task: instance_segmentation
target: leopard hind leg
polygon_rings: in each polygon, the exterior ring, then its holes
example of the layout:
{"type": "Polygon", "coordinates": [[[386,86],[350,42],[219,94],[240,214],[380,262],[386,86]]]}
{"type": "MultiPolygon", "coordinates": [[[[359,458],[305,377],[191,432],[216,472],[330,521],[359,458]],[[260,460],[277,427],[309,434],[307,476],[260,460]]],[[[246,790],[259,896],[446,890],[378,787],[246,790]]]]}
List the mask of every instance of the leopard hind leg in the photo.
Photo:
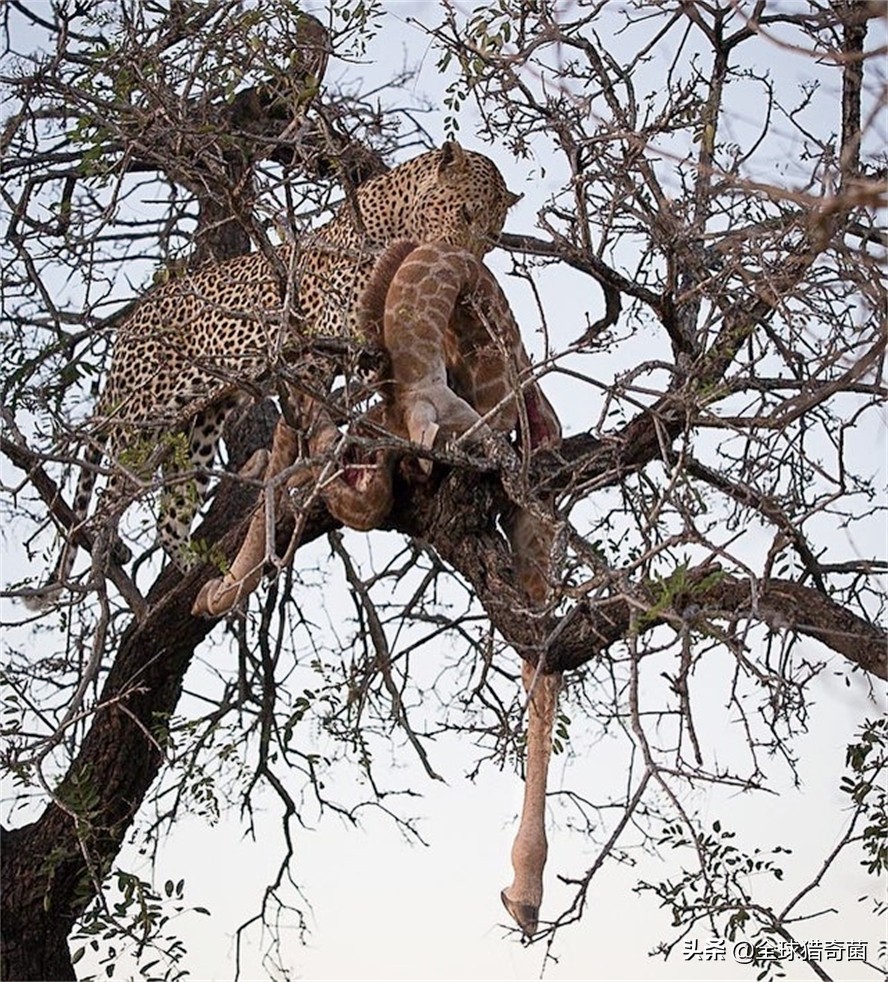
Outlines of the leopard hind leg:
{"type": "Polygon", "coordinates": [[[213,463],[226,419],[233,405],[227,401],[206,408],[195,415],[187,436],[187,447],[177,446],[175,436],[171,451],[162,468],[163,472],[164,488],[161,494],[158,524],[158,536],[165,553],[180,571],[185,572],[200,559],[190,538],[191,527],[195,516],[205,501],[210,481],[209,469],[213,463]]]}

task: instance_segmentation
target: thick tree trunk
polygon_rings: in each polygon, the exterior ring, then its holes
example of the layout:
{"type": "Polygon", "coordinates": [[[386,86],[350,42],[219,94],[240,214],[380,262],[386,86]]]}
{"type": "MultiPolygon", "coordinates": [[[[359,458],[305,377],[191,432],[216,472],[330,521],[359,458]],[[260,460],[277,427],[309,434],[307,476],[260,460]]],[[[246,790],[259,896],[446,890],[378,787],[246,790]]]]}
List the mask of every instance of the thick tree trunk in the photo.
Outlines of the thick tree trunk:
{"type": "MultiPolygon", "coordinates": [[[[148,613],[125,633],[79,753],[39,820],[2,836],[2,977],[7,980],[75,979],[66,939],[74,923],[93,898],[163,762],[163,721],[174,713],[191,656],[215,624],[189,614],[198,590],[216,571],[208,566],[185,577],[166,569],[150,592],[148,613]],[[81,804],[88,794],[94,802],[88,810],[81,804]]],[[[538,652],[540,626],[517,613],[524,605],[515,588],[511,557],[494,519],[506,500],[495,479],[455,471],[440,484],[403,492],[390,527],[430,542],[469,582],[500,634],[519,651],[538,652]]],[[[683,617],[692,606],[703,618],[723,611],[756,613],[817,638],[873,674],[885,677],[885,634],[809,587],[774,580],[752,585],[705,570],[688,571],[688,595],[672,599],[671,611],[683,617]]],[[[603,446],[584,434],[567,441],[557,457],[540,464],[549,488],[597,477],[596,487],[615,483],[660,455],[664,443],[676,438],[686,423],[682,402],[667,398],[635,418],[603,446]]],[[[596,603],[580,600],[563,616],[541,626],[554,640],[548,651],[548,670],[574,668],[600,655],[629,631],[633,611],[626,599],[616,597],[596,603]]],[[[698,380],[710,384],[721,379],[739,344],[774,311],[771,294],[750,302],[749,297],[725,312],[725,336],[711,347],[718,355],[697,368],[698,380]]],[[[230,481],[220,488],[209,517],[197,534],[234,556],[255,497],[242,486],[230,481]]],[[[206,254],[219,257],[244,249],[249,239],[245,227],[228,222],[218,201],[200,202],[206,254]]],[[[269,106],[268,93],[255,92],[236,107],[238,125],[269,106]]],[[[813,251],[789,264],[780,287],[790,290],[817,255],[813,251]]],[[[346,172],[365,177],[380,165],[372,155],[346,158],[346,172]]],[[[317,512],[308,522],[302,539],[307,542],[335,526],[328,516],[317,512]]],[[[241,450],[244,457],[255,447],[271,445],[271,430],[259,425],[241,450]]],[[[636,294],[644,288],[612,277],[603,281],[611,300],[621,292],[636,294]]],[[[163,146],[139,166],[162,170],[163,146]]],[[[316,46],[313,76],[323,72],[323,50],[316,46]]],[[[249,197],[249,161],[244,160],[242,192],[249,197]]],[[[599,267],[589,259],[591,275],[603,276],[599,267]]],[[[609,317],[615,317],[616,303],[608,302],[609,317]]],[[[283,521],[278,534],[290,534],[283,521]]]]}
{"type": "MultiPolygon", "coordinates": [[[[0,964],[4,980],[67,980],[76,978],[66,940],[77,919],[93,899],[163,761],[164,721],[174,713],[190,658],[214,624],[190,616],[195,593],[214,570],[207,566],[185,578],[167,567],[149,592],[147,616],[127,629],[102,691],[94,717],[77,756],[39,820],[3,835],[0,964]]],[[[230,106],[194,107],[195,118],[180,132],[163,122],[154,133],[140,127],[137,143],[148,155],[128,157],[130,170],[155,170],[190,189],[197,197],[200,212],[191,263],[223,259],[249,251],[255,161],[250,137],[275,136],[302,116],[316,95],[326,64],[330,40],[321,22],[305,14],[294,42],[294,57],[283,77],[240,93],[230,106]]],[[[224,481],[199,536],[237,548],[237,541],[226,533],[250,513],[256,495],[235,481],[224,481]]],[[[236,470],[254,450],[269,446],[277,415],[264,404],[254,408],[227,440],[231,467],[236,470]]],[[[362,159],[354,167],[372,171],[379,161],[362,159]]],[[[285,143],[272,153],[288,155],[285,143]]]]}
{"type": "MultiPolygon", "coordinates": [[[[3,978],[9,980],[74,979],[65,938],[79,915],[95,894],[94,884],[109,867],[132,820],[162,764],[162,735],[156,723],[174,712],[187,666],[194,651],[215,623],[190,616],[190,610],[199,588],[217,572],[209,565],[183,579],[172,569],[164,572],[149,594],[149,611],[144,621],[128,629],[99,699],[100,706],[78,756],[58,792],[59,801],[75,803],[78,790],[98,789],[100,805],[81,829],[59,805],[51,803],[37,822],[3,836],[3,978]]],[[[547,652],[549,669],[573,668],[601,655],[630,628],[632,609],[623,598],[578,605],[561,618],[533,627],[521,614],[511,557],[493,518],[506,501],[494,477],[453,471],[439,487],[434,482],[409,492],[402,486],[391,526],[429,541],[471,583],[496,628],[517,650],[538,651],[540,627],[557,639],[547,652]]],[[[713,578],[711,568],[688,573],[687,596],[674,598],[671,610],[681,614],[688,602],[716,617],[720,611],[771,612],[780,621],[821,640],[877,676],[885,677],[885,635],[810,588],[774,580],[760,586],[757,606],[752,605],[749,585],[730,578],[713,578]],[[846,635],[854,642],[845,648],[839,643],[846,635]]],[[[241,485],[231,480],[221,487],[200,535],[233,557],[244,533],[254,496],[241,485]]],[[[639,444],[623,443],[623,452],[591,445],[586,437],[567,440],[560,454],[573,464],[569,471],[610,472],[615,481],[630,468],[640,466],[639,444]]],[[[302,541],[314,539],[336,525],[321,509],[308,519],[302,541]]],[[[246,457],[253,446],[268,445],[273,415],[267,415],[239,451],[246,457]]],[[[290,531],[282,521],[278,528],[280,549],[285,547],[290,531]]],[[[639,438],[640,420],[627,426],[639,438]]]]}
{"type": "Polygon", "coordinates": [[[66,940],[74,920],[53,909],[47,910],[44,901],[49,886],[40,857],[53,854],[52,830],[48,824],[41,821],[12,831],[3,830],[0,836],[0,856],[3,886],[2,907],[3,944],[0,953],[0,977],[5,980],[72,980],[76,979],[66,940]]]}
{"type": "MultiPolygon", "coordinates": [[[[209,565],[184,578],[172,568],[166,568],[148,594],[148,613],[141,623],[134,622],[126,631],[98,701],[99,706],[77,756],[56,793],[57,802],[50,803],[37,821],[2,835],[2,978],[7,981],[75,979],[66,939],[77,918],[94,898],[99,883],[107,872],[134,817],[162,765],[164,738],[162,722],[174,713],[187,667],[195,650],[215,624],[189,615],[198,588],[215,573],[209,565]],[[86,799],[98,803],[84,809],[86,799]]],[[[251,513],[256,494],[231,478],[221,486],[214,505],[197,534],[236,550],[238,538],[237,526],[251,513]]],[[[241,456],[270,442],[275,417],[260,405],[241,426],[241,456]]],[[[329,527],[318,521],[317,534],[329,527]]]]}

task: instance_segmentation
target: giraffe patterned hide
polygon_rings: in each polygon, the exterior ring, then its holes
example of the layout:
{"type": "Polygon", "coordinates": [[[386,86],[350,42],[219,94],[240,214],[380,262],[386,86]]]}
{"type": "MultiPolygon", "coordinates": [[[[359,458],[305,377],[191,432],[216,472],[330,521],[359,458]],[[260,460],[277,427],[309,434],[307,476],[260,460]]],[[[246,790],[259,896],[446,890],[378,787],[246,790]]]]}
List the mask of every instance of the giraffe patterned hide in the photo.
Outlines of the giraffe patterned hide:
{"type": "MultiPolygon", "coordinates": [[[[391,361],[391,378],[382,385],[383,401],[355,423],[357,431],[412,442],[427,450],[451,446],[467,434],[483,449],[497,452],[502,446],[495,436],[519,429],[519,447],[558,446],[561,434],[559,419],[536,381],[507,300],[492,273],[469,251],[441,242],[422,244],[399,242],[387,248],[378,261],[361,301],[361,318],[366,336],[381,338],[391,361]]],[[[400,455],[389,449],[361,462],[344,462],[333,477],[303,470],[290,482],[290,487],[306,485],[313,477],[330,513],[345,525],[363,530],[380,526],[392,508],[392,471],[400,455]]],[[[248,575],[254,586],[268,552],[265,517],[257,513],[243,546],[225,578],[207,583],[195,603],[193,612],[217,617],[232,607],[245,592],[243,577],[248,575]]],[[[517,507],[507,519],[519,581],[532,603],[544,602],[551,534],[526,510],[517,507]]],[[[312,457],[328,452],[341,441],[341,435],[326,413],[318,412],[307,444],[312,457]]],[[[297,448],[298,438],[284,421],[280,421],[271,458],[280,465],[265,472],[267,482],[294,462],[283,448],[297,448]]]]}
{"type": "MultiPolygon", "coordinates": [[[[376,426],[429,450],[467,437],[487,448],[495,446],[495,437],[517,428],[527,449],[560,444],[561,430],[557,416],[537,384],[507,301],[491,272],[468,251],[439,242],[414,247],[412,243],[395,243],[379,258],[362,300],[362,316],[369,334],[380,333],[391,361],[391,378],[383,387],[383,402],[357,425],[376,426]]],[[[512,847],[513,883],[501,892],[502,903],[528,938],[537,932],[547,850],[545,823],[546,786],[561,674],[544,674],[545,651],[540,650],[538,666],[522,663],[522,679],[527,697],[527,751],[524,800],[518,831],[512,847]]],[[[313,479],[331,512],[345,524],[360,528],[383,521],[393,504],[391,474],[397,455],[384,451],[355,477],[354,466],[346,463],[332,480],[317,472],[313,479]]],[[[540,519],[532,509],[514,506],[506,520],[518,580],[532,609],[544,609],[550,594],[550,559],[555,523],[540,519]]],[[[258,584],[269,549],[264,508],[253,517],[248,535],[227,576],[207,583],[196,600],[193,613],[213,616],[226,612],[258,584]]],[[[291,464],[299,436],[282,420],[278,425],[266,481],[291,464]]],[[[309,442],[313,454],[337,445],[341,436],[328,417],[322,419],[309,442]]],[[[292,483],[305,484],[305,470],[292,483]]]]}

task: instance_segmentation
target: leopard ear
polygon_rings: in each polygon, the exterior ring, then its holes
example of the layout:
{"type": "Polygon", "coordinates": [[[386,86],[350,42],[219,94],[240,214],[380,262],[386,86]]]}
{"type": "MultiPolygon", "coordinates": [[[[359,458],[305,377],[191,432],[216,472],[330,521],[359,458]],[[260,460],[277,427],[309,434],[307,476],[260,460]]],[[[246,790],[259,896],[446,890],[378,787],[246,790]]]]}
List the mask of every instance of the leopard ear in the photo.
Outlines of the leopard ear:
{"type": "Polygon", "coordinates": [[[459,143],[455,141],[447,141],[442,146],[437,172],[440,180],[449,181],[453,175],[465,169],[468,165],[465,152],[459,143]]]}
{"type": "Polygon", "coordinates": [[[506,197],[507,207],[510,208],[519,202],[524,197],[524,193],[516,193],[506,190],[506,197]]]}

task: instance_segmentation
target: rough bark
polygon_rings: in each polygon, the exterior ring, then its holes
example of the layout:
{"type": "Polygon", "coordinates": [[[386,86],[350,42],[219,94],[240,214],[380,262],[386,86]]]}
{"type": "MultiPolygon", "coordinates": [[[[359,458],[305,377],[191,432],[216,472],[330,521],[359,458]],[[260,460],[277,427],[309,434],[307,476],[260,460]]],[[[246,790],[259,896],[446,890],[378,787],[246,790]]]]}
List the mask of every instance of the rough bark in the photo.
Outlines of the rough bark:
{"type": "MultiPolygon", "coordinates": [[[[149,610],[142,623],[133,622],[125,634],[101,693],[93,722],[73,763],[39,820],[4,835],[2,857],[2,977],[7,980],[75,979],[65,941],[75,921],[95,895],[96,887],[119,850],[122,840],[163,761],[163,722],[174,713],[190,658],[212,628],[211,622],[190,617],[189,610],[197,589],[214,572],[209,565],[185,578],[167,567],[147,596],[149,610]],[[100,798],[95,812],[81,822],[63,804],[81,796],[85,784],[100,798]]],[[[256,495],[239,483],[231,480],[221,492],[199,534],[214,540],[250,511],[256,495]]],[[[270,438],[258,429],[257,448],[270,438]]]]}
{"type": "MultiPolygon", "coordinates": [[[[546,670],[551,672],[575,669],[606,653],[608,648],[634,630],[647,631],[664,622],[686,618],[752,617],[778,630],[791,630],[817,640],[858,667],[880,678],[887,678],[886,651],[888,636],[880,627],[864,620],[816,589],[786,580],[744,581],[724,574],[713,564],[688,571],[686,586],[660,614],[635,624],[638,606],[622,595],[595,602],[579,600],[565,615],[535,622],[522,613],[523,605],[508,549],[491,518],[506,502],[494,480],[479,480],[477,475],[453,472],[436,493],[418,492],[395,514],[395,527],[429,542],[447,563],[464,575],[483,604],[491,622],[509,644],[532,659],[538,649],[540,632],[548,638],[546,670]]],[[[624,473],[637,461],[635,445],[627,454],[630,460],[616,461],[607,453],[615,474],[624,473]]],[[[634,597],[653,606],[660,598],[638,586],[634,597]]],[[[574,447],[583,448],[584,440],[566,441],[563,454],[570,461],[574,447]]]]}
{"type": "MultiPolygon", "coordinates": [[[[163,733],[157,722],[173,714],[191,656],[215,625],[189,613],[199,588],[217,572],[208,565],[183,579],[169,568],[150,589],[146,619],[128,629],[99,699],[100,706],[75,762],[56,793],[63,804],[71,786],[86,779],[100,794],[100,804],[88,824],[79,823],[57,803],[50,803],[39,820],[4,836],[3,843],[4,979],[74,979],[64,939],[94,893],[90,877],[100,880],[116,854],[126,832],[162,764],[163,733]]],[[[580,600],[566,615],[536,623],[520,612],[523,606],[507,546],[493,518],[507,502],[495,477],[454,470],[439,483],[411,490],[399,485],[399,505],[391,519],[392,528],[428,541],[448,563],[466,577],[500,634],[515,648],[531,657],[537,652],[541,628],[549,638],[547,671],[574,669],[603,654],[632,629],[648,630],[671,617],[682,618],[693,603],[695,617],[748,616],[813,637],[873,675],[886,678],[886,634],[813,589],[775,578],[759,584],[712,576],[713,567],[689,572],[688,581],[703,584],[698,591],[689,587],[658,617],[633,626],[634,607],[623,596],[592,604],[580,600]]],[[[560,456],[572,466],[558,468],[553,475],[608,470],[613,480],[659,452],[656,439],[636,420],[626,428],[638,439],[603,447],[582,436],[566,442],[560,456]]],[[[223,486],[198,536],[219,543],[227,556],[235,555],[246,528],[255,495],[232,479],[223,486]]],[[[302,541],[314,539],[336,525],[320,508],[308,520],[302,541]]],[[[242,454],[270,440],[259,427],[255,444],[244,443],[242,454]]],[[[284,521],[277,528],[282,550],[291,531],[284,521]]]]}

